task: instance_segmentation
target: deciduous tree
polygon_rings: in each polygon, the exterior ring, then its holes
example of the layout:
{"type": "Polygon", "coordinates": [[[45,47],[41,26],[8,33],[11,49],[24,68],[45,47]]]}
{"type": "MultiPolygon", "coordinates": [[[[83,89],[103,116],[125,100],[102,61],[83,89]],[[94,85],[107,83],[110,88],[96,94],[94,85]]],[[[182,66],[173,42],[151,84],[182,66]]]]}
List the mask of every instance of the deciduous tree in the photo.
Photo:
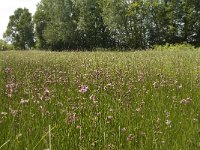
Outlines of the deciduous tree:
{"type": "Polygon", "coordinates": [[[34,38],[33,27],[32,16],[28,9],[24,8],[25,9],[19,8],[14,12],[14,15],[10,16],[10,20],[9,21],[6,32],[4,34],[4,38],[8,41],[12,43],[16,49],[29,49],[33,47],[34,45],[34,38]]]}

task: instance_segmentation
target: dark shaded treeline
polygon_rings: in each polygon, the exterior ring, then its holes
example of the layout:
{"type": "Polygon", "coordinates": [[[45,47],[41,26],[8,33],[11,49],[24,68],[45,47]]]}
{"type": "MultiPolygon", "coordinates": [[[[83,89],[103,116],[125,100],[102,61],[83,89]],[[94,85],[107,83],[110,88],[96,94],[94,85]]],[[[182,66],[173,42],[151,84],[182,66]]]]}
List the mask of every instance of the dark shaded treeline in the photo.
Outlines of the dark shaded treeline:
{"type": "MultiPolygon", "coordinates": [[[[35,26],[35,47],[41,49],[63,50],[66,49],[83,49],[106,48],[129,49],[144,49],[156,45],[181,43],[186,42],[196,46],[200,46],[200,0],[55,0],[57,1],[49,0],[41,0],[33,17],[33,23],[35,26]]],[[[33,47],[30,43],[28,46],[33,47]]]]}

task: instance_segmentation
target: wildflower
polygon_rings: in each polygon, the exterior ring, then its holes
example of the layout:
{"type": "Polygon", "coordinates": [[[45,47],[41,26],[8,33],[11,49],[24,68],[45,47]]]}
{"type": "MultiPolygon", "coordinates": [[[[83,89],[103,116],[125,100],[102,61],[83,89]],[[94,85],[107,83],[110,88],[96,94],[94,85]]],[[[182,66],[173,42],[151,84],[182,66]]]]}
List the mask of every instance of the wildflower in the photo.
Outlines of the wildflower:
{"type": "Polygon", "coordinates": [[[107,86],[111,86],[113,84],[109,83],[108,82],[107,86]]]}
{"type": "Polygon", "coordinates": [[[50,94],[50,90],[49,92],[48,88],[45,88],[44,94],[47,98],[50,94]]]}
{"type": "Polygon", "coordinates": [[[166,117],[169,118],[170,116],[170,112],[166,112],[166,117]]]}
{"type": "Polygon", "coordinates": [[[158,82],[155,81],[153,84],[154,89],[155,88],[158,88],[158,82]]]}
{"type": "Polygon", "coordinates": [[[10,74],[12,73],[12,69],[10,68],[5,68],[5,73],[10,74]]]}
{"type": "Polygon", "coordinates": [[[95,115],[100,116],[101,114],[101,112],[99,112],[95,115]]]}
{"type": "Polygon", "coordinates": [[[69,112],[68,114],[67,112],[67,119],[66,120],[67,124],[70,124],[77,121],[78,119],[77,115],[75,115],[77,114],[73,112],[69,112]]]}
{"type": "Polygon", "coordinates": [[[161,119],[159,118],[157,118],[156,122],[158,125],[161,121],[161,119]]]}
{"type": "Polygon", "coordinates": [[[13,90],[14,84],[12,83],[8,83],[6,86],[6,87],[11,93],[13,90]]]}
{"type": "Polygon", "coordinates": [[[171,121],[170,120],[166,120],[166,125],[168,125],[168,127],[171,123],[171,121]]]}
{"type": "Polygon", "coordinates": [[[115,147],[115,145],[111,144],[109,144],[108,147],[109,150],[112,149],[116,148],[115,147]]]}
{"type": "Polygon", "coordinates": [[[114,116],[107,116],[106,120],[108,124],[109,123],[112,121],[113,117],[114,116]]]}
{"type": "Polygon", "coordinates": [[[143,109],[140,107],[136,109],[136,112],[139,112],[143,109]]]}
{"type": "Polygon", "coordinates": [[[133,134],[129,134],[128,138],[127,136],[127,141],[132,141],[136,138],[135,137],[133,134]]]}
{"type": "Polygon", "coordinates": [[[18,110],[14,110],[10,108],[10,113],[14,116],[16,116],[17,115],[19,111],[18,110]]]}
{"type": "Polygon", "coordinates": [[[12,96],[12,94],[7,94],[7,95],[10,99],[12,96]]]}
{"type": "Polygon", "coordinates": [[[86,93],[88,90],[88,86],[83,85],[82,87],[81,85],[81,90],[80,88],[79,92],[84,93],[86,93]]]}
{"type": "Polygon", "coordinates": [[[14,83],[11,82],[6,85],[7,91],[7,95],[8,97],[12,97],[12,93],[14,92],[14,83]]]}
{"type": "Polygon", "coordinates": [[[111,116],[108,116],[107,119],[110,120],[114,117],[111,116]]]}
{"type": "Polygon", "coordinates": [[[191,103],[192,101],[192,99],[190,98],[186,98],[188,99],[182,99],[180,102],[180,104],[182,104],[186,105],[191,103]]]}
{"type": "Polygon", "coordinates": [[[184,86],[181,85],[179,85],[178,88],[180,89],[184,86]]]}
{"type": "Polygon", "coordinates": [[[198,119],[197,118],[193,118],[194,123],[195,122],[198,122],[198,119]]]}
{"type": "Polygon", "coordinates": [[[77,129],[81,129],[82,128],[81,125],[77,125],[76,128],[77,129]]]}
{"type": "Polygon", "coordinates": [[[0,114],[5,116],[9,113],[5,112],[1,112],[2,113],[0,114]]]}
{"type": "Polygon", "coordinates": [[[126,132],[126,128],[122,128],[121,130],[122,132],[126,132]]]}
{"type": "Polygon", "coordinates": [[[27,100],[21,99],[20,104],[25,104],[29,102],[29,100],[27,100]]]}

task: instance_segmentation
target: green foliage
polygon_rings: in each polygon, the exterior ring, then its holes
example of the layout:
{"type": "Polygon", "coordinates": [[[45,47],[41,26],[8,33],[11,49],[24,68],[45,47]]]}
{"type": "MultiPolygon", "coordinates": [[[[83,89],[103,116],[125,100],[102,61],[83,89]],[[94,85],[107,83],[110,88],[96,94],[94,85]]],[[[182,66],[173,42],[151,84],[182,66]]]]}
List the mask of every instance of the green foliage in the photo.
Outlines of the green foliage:
{"type": "Polygon", "coordinates": [[[29,49],[33,47],[34,45],[34,37],[33,28],[32,17],[28,10],[29,9],[23,8],[25,9],[19,8],[14,12],[14,15],[10,16],[10,20],[9,21],[6,32],[4,33],[4,37],[6,40],[6,41],[10,42],[14,45],[15,49],[29,49]]]}
{"type": "Polygon", "coordinates": [[[0,40],[0,51],[1,51],[7,50],[7,46],[6,48],[7,44],[4,40],[0,40]]]}
{"type": "Polygon", "coordinates": [[[190,50],[191,51],[195,51],[199,49],[197,49],[193,46],[190,44],[184,43],[186,44],[173,44],[159,45],[155,45],[153,48],[153,50],[160,51],[186,51],[190,50]]]}
{"type": "Polygon", "coordinates": [[[1,39],[0,40],[0,51],[10,50],[14,50],[14,46],[12,44],[8,44],[8,43],[1,39]]]}
{"type": "Polygon", "coordinates": [[[56,50],[65,49],[69,49],[70,47],[74,47],[76,46],[77,32],[76,30],[77,26],[76,21],[77,23],[75,5],[72,0],[63,0],[53,1],[55,2],[48,0],[42,0],[37,7],[37,10],[34,16],[33,15],[33,20],[35,24],[35,25],[36,47],[40,49],[52,49],[56,50]]]}
{"type": "Polygon", "coordinates": [[[35,38],[33,41],[33,24],[30,15],[27,10],[20,9],[16,11],[14,15],[10,17],[10,21],[5,36],[16,48],[31,48],[36,40],[36,48],[41,49],[63,50],[70,49],[74,50],[79,49],[83,49],[88,50],[100,48],[117,49],[144,49],[151,48],[155,45],[175,44],[186,43],[196,46],[200,46],[200,15],[199,2],[195,0],[150,0],[152,1],[137,0],[59,0],[55,1],[49,0],[41,0],[37,7],[37,10],[33,18],[35,26],[35,38]]]}
{"type": "Polygon", "coordinates": [[[48,14],[47,16],[45,9],[46,5],[44,0],[40,2],[37,7],[37,10],[33,17],[33,21],[35,25],[35,31],[36,47],[38,49],[43,49],[48,48],[47,43],[44,36],[44,30],[46,29],[47,23],[49,19],[47,18],[48,14]]]}
{"type": "Polygon", "coordinates": [[[167,43],[172,44],[181,43],[185,42],[196,46],[200,45],[200,30],[199,15],[200,11],[198,2],[194,0],[193,1],[183,0],[154,0],[150,1],[136,0],[90,0],[60,0],[56,1],[48,0],[42,0],[38,7],[37,11],[34,18],[36,26],[36,40],[38,48],[47,48],[60,50],[67,49],[82,49],[105,48],[141,49],[150,48],[155,45],[162,45],[167,43]]]}
{"type": "Polygon", "coordinates": [[[109,47],[111,40],[110,41],[109,31],[108,31],[103,19],[102,12],[103,11],[99,3],[99,0],[79,0],[81,1],[77,1],[77,4],[79,12],[77,28],[81,36],[80,42],[82,47],[90,48],[96,48],[100,47],[102,48],[109,47]]]}

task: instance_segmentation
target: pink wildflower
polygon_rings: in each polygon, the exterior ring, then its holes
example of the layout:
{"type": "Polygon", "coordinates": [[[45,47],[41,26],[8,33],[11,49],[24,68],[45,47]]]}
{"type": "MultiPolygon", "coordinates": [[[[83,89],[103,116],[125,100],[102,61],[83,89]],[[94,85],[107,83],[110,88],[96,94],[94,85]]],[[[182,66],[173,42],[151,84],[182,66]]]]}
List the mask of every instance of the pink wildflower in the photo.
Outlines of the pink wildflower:
{"type": "Polygon", "coordinates": [[[50,91],[46,88],[44,92],[44,94],[47,98],[50,94],[50,91]]]}
{"type": "Polygon", "coordinates": [[[88,86],[83,85],[82,87],[81,85],[81,90],[80,88],[79,92],[84,93],[86,93],[88,90],[88,86]]]}
{"type": "Polygon", "coordinates": [[[11,74],[12,73],[12,69],[10,68],[5,68],[5,73],[7,74],[11,74]]]}

